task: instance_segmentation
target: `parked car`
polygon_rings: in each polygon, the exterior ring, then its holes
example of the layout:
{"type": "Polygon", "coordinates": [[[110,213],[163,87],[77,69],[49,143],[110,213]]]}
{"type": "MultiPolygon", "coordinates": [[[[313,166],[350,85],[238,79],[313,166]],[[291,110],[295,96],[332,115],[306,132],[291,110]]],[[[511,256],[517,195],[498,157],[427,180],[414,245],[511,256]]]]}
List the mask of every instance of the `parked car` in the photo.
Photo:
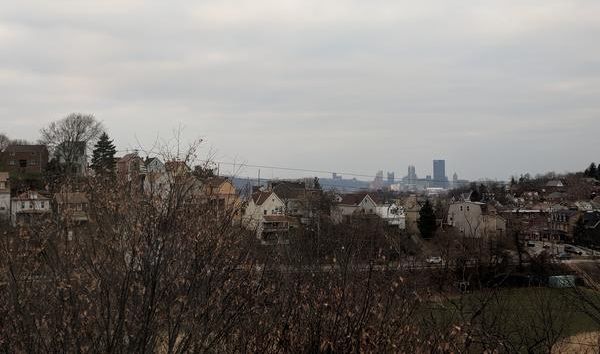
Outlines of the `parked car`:
{"type": "Polygon", "coordinates": [[[569,245],[565,245],[564,247],[564,251],[570,253],[579,254],[577,255],[582,255],[583,253],[582,251],[574,247],[569,245]]]}
{"type": "Polygon", "coordinates": [[[442,258],[438,256],[431,256],[426,259],[426,263],[431,264],[441,264],[442,262],[442,258]]]}
{"type": "Polygon", "coordinates": [[[556,258],[560,260],[567,260],[572,258],[572,256],[568,253],[564,252],[557,255],[556,258]]]}

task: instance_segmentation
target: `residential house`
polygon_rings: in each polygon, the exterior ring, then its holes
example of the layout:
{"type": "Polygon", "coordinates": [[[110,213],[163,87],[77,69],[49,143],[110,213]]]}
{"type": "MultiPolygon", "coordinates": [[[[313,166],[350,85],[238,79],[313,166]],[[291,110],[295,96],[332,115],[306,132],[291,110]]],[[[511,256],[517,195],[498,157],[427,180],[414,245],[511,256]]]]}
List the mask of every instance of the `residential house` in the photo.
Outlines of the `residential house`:
{"type": "Polygon", "coordinates": [[[159,158],[147,158],[145,161],[145,171],[143,185],[144,192],[149,195],[159,197],[166,197],[166,196],[170,190],[172,180],[167,172],[165,165],[159,158]]]}
{"type": "Polygon", "coordinates": [[[26,224],[34,222],[43,218],[49,215],[51,211],[50,198],[47,197],[35,191],[27,191],[11,199],[11,222],[14,227],[20,224],[26,224]]]}
{"type": "Polygon", "coordinates": [[[166,171],[171,174],[174,175],[185,175],[190,174],[191,170],[185,161],[176,160],[173,160],[165,162],[164,166],[166,171]]]}
{"type": "Polygon", "coordinates": [[[367,192],[358,192],[356,193],[350,193],[341,195],[337,197],[336,204],[331,211],[331,216],[334,223],[348,222],[352,217],[360,215],[375,215],[378,204],[373,196],[367,192]]]}
{"type": "Polygon", "coordinates": [[[551,193],[546,196],[546,199],[553,202],[560,202],[566,200],[567,196],[568,197],[567,193],[556,191],[551,193]]]}
{"type": "Polygon", "coordinates": [[[384,203],[386,204],[377,205],[375,213],[385,222],[390,226],[396,227],[402,230],[406,229],[406,217],[403,208],[398,206],[394,203],[384,203]]]}
{"type": "Polygon", "coordinates": [[[518,232],[521,239],[530,240],[542,240],[547,238],[548,215],[548,209],[533,206],[529,208],[519,208],[502,211],[501,213],[512,227],[513,230],[518,232]]]}
{"type": "Polygon", "coordinates": [[[546,187],[551,188],[561,188],[565,187],[564,183],[560,180],[549,180],[545,185],[546,187]]]}
{"type": "Polygon", "coordinates": [[[10,215],[11,193],[9,179],[9,172],[0,172],[0,221],[8,219],[10,215]]]}
{"type": "Polygon", "coordinates": [[[86,143],[82,141],[74,141],[70,142],[64,142],[58,145],[55,150],[55,156],[60,164],[65,165],[69,162],[70,166],[66,166],[66,168],[76,175],[81,176],[87,173],[87,164],[88,160],[86,143]]]}
{"type": "Polygon", "coordinates": [[[155,157],[148,157],[144,162],[146,173],[158,173],[165,172],[165,165],[159,158],[155,157]]]}
{"type": "Polygon", "coordinates": [[[589,211],[581,214],[581,221],[583,229],[578,232],[575,236],[574,241],[578,244],[590,247],[596,248],[600,248],[600,211],[589,211]]]}
{"type": "Polygon", "coordinates": [[[415,195],[410,195],[404,202],[405,223],[405,227],[409,234],[414,235],[418,235],[420,232],[418,226],[418,221],[420,217],[421,204],[415,195]]]}
{"type": "Polygon", "coordinates": [[[258,238],[264,241],[266,236],[264,233],[276,233],[277,239],[287,236],[283,234],[289,233],[291,218],[287,217],[283,218],[271,218],[271,216],[284,216],[285,204],[273,191],[258,191],[253,193],[245,209],[242,222],[245,228],[255,231],[258,238]],[[275,222],[281,222],[286,225],[276,224],[277,228],[270,227],[275,222]]]}
{"type": "Polygon", "coordinates": [[[29,174],[41,174],[46,168],[49,156],[47,147],[44,145],[9,145],[0,155],[1,165],[3,166],[4,170],[10,173],[29,174]]]}
{"type": "Polygon", "coordinates": [[[229,178],[225,177],[215,176],[216,177],[211,177],[201,180],[202,184],[201,186],[202,196],[208,200],[209,200],[210,204],[216,206],[220,210],[233,210],[239,203],[239,199],[235,187],[229,178]]]}
{"type": "Polygon", "coordinates": [[[574,208],[552,208],[548,220],[548,226],[546,238],[556,241],[560,240],[563,241],[569,241],[573,239],[575,226],[582,213],[574,208]]]}
{"type": "Polygon", "coordinates": [[[258,224],[257,232],[257,236],[261,241],[261,243],[266,245],[281,244],[289,243],[289,233],[293,223],[295,222],[295,219],[291,217],[283,215],[262,215],[262,222],[258,224]]]}
{"type": "Polygon", "coordinates": [[[301,224],[309,224],[313,218],[318,214],[319,206],[322,196],[322,192],[321,190],[309,187],[304,181],[275,181],[270,183],[269,187],[284,203],[284,214],[288,216],[298,218],[301,224]]]}
{"type": "Polygon", "coordinates": [[[89,201],[85,193],[81,192],[59,192],[54,195],[57,208],[57,213],[61,216],[73,222],[81,223],[89,221],[89,216],[88,212],[89,206],[89,201]]]}
{"type": "Polygon", "coordinates": [[[506,231],[506,219],[499,215],[495,207],[488,203],[465,201],[451,203],[448,210],[448,224],[454,227],[466,237],[479,238],[493,238],[504,235],[506,231]]]}
{"type": "Polygon", "coordinates": [[[574,202],[574,206],[580,211],[583,212],[592,211],[594,210],[594,206],[592,202],[590,201],[578,201],[574,202]]]}
{"type": "Polygon", "coordinates": [[[130,182],[139,180],[145,172],[145,167],[143,159],[139,156],[137,152],[134,152],[117,159],[116,166],[116,174],[118,178],[124,181],[130,182]]]}

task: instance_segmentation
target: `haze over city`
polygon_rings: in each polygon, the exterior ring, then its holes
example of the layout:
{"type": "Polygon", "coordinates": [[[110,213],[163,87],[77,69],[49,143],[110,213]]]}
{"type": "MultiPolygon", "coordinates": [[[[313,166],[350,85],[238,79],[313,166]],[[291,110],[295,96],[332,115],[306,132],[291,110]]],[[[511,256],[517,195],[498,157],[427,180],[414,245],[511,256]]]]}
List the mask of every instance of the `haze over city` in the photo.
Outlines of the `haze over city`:
{"type": "MultiPolygon", "coordinates": [[[[166,3],[123,0],[86,2],[58,1],[2,1],[0,16],[0,122],[7,135],[36,141],[41,127],[72,112],[92,113],[105,124],[119,149],[137,149],[140,143],[151,145],[157,136],[167,138],[181,125],[186,139],[206,138],[206,148],[213,147],[218,160],[374,175],[377,170],[393,171],[404,176],[408,165],[415,165],[420,175],[431,174],[431,159],[446,158],[448,175],[458,171],[460,177],[474,180],[485,177],[507,180],[512,174],[575,171],[595,159],[600,119],[598,48],[600,3],[596,1],[464,1],[459,4],[436,1],[411,2],[407,1],[240,1],[200,2],[174,1],[166,3]]],[[[273,174],[285,177],[291,175],[277,170],[273,174]]]]}

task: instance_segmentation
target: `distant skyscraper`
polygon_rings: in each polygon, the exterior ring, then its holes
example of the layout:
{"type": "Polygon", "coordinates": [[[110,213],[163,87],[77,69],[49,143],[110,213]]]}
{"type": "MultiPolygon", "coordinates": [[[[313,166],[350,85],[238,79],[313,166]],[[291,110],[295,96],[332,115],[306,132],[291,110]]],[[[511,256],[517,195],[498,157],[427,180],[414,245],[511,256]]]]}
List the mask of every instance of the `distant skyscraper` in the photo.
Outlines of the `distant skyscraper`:
{"type": "Polygon", "coordinates": [[[409,165],[408,168],[408,172],[407,179],[410,181],[416,182],[417,178],[415,166],[411,165],[409,165]]]}
{"type": "Polygon", "coordinates": [[[388,172],[387,175],[387,180],[388,184],[393,184],[395,180],[395,173],[393,172],[388,172]]]}
{"type": "Polygon", "coordinates": [[[408,173],[404,180],[405,180],[407,187],[409,191],[413,191],[416,190],[416,186],[418,177],[417,178],[415,166],[409,164],[408,169],[408,173]]]}
{"type": "Polygon", "coordinates": [[[381,170],[377,172],[374,180],[371,184],[371,189],[375,190],[379,190],[383,188],[384,184],[383,171],[381,171],[381,170]]]}
{"type": "Polygon", "coordinates": [[[448,179],[445,172],[445,160],[433,160],[433,181],[435,186],[438,187],[446,188],[448,185],[448,179]]]}

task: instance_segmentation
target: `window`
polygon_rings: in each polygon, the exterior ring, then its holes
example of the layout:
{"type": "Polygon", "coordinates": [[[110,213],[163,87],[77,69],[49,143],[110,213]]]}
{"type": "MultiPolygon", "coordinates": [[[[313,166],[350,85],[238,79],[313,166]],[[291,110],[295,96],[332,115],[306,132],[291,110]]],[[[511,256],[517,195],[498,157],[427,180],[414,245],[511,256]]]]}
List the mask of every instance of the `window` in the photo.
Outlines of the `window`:
{"type": "Polygon", "coordinates": [[[37,161],[35,160],[29,160],[29,164],[30,166],[34,166],[37,165],[37,161]]]}
{"type": "Polygon", "coordinates": [[[34,209],[34,202],[32,201],[29,202],[29,207],[30,209],[34,209]]]}
{"type": "Polygon", "coordinates": [[[267,215],[267,210],[263,210],[263,214],[266,215],[267,215]]]}
{"type": "Polygon", "coordinates": [[[28,167],[27,166],[27,160],[19,160],[19,167],[24,168],[28,167]]]}
{"type": "Polygon", "coordinates": [[[40,203],[41,208],[44,209],[45,207],[45,203],[46,202],[42,201],[40,203]]]}
{"type": "Polygon", "coordinates": [[[466,207],[467,211],[470,211],[470,206],[468,206],[466,207]]]}
{"type": "Polygon", "coordinates": [[[5,189],[6,187],[6,186],[5,182],[0,182],[0,189],[5,189]]]}
{"type": "Polygon", "coordinates": [[[25,202],[21,202],[21,209],[25,209],[25,202]]]}
{"type": "Polygon", "coordinates": [[[9,165],[13,166],[17,164],[16,163],[15,160],[10,160],[9,163],[9,165]]]}
{"type": "Polygon", "coordinates": [[[463,211],[463,206],[460,206],[460,211],[463,211]]]}

